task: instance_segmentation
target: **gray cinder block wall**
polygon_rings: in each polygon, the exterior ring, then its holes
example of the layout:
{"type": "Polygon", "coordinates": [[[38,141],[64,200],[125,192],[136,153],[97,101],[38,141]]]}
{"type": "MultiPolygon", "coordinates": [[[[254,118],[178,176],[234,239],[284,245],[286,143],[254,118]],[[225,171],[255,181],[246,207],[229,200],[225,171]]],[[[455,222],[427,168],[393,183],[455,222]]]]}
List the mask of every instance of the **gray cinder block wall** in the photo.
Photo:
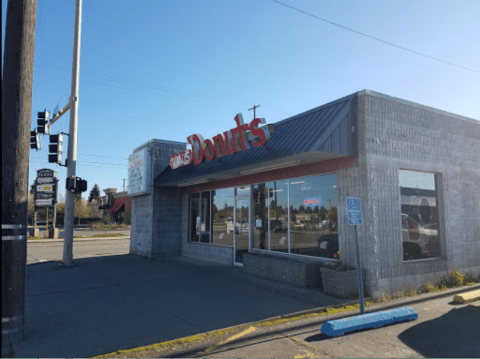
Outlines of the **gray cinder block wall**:
{"type": "Polygon", "coordinates": [[[345,209],[346,196],[361,197],[364,223],[358,230],[362,266],[366,273],[366,291],[373,296],[421,287],[428,282],[433,283],[453,268],[476,275],[480,275],[480,154],[480,122],[478,121],[370,91],[365,90],[358,93],[356,110],[357,118],[358,151],[357,166],[337,171],[339,226],[340,247],[348,265],[356,266],[354,228],[348,225],[345,209]],[[411,170],[436,173],[438,177],[439,204],[441,223],[440,231],[442,254],[441,258],[411,261],[403,261],[403,255],[400,217],[401,213],[399,175],[399,170],[411,170]]]}
{"type": "MultiPolygon", "coordinates": [[[[182,224],[182,207],[177,204],[183,201],[186,195],[180,190],[176,188],[158,188],[152,187],[151,193],[132,197],[131,228],[130,253],[150,258],[165,256],[179,256],[181,252],[182,224]]],[[[152,140],[135,149],[134,153],[148,145],[151,151],[151,177],[150,182],[152,186],[155,177],[163,171],[169,164],[169,157],[186,149],[186,143],[160,140],[152,140]]]]}

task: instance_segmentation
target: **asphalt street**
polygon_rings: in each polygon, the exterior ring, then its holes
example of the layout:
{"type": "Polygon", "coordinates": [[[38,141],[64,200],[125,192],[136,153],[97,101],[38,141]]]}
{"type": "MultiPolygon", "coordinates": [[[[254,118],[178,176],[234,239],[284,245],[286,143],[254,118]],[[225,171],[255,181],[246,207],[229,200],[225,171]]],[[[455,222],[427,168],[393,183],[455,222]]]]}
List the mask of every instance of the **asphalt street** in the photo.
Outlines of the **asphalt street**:
{"type": "MultiPolygon", "coordinates": [[[[130,237],[119,237],[114,239],[108,238],[82,239],[74,239],[73,248],[73,259],[102,256],[128,254],[129,251],[130,237]]],[[[55,261],[62,261],[64,243],[62,238],[58,240],[29,240],[27,243],[27,264],[31,264],[40,262],[55,261]]]]}
{"type": "MultiPolygon", "coordinates": [[[[77,225],[74,229],[74,237],[90,237],[108,234],[119,234],[125,236],[130,236],[130,228],[126,229],[104,230],[94,230],[87,227],[77,227],[77,225]]],[[[41,227],[39,231],[40,237],[45,237],[46,234],[45,227],[41,227]]],[[[65,230],[62,228],[58,228],[59,234],[65,230]]]]}
{"type": "MultiPolygon", "coordinates": [[[[452,300],[458,289],[445,292],[420,295],[375,305],[368,308],[366,313],[391,309],[408,305],[415,309],[419,315],[419,319],[379,328],[360,331],[335,338],[331,338],[321,333],[320,328],[325,321],[359,314],[358,311],[322,316],[289,322],[265,328],[258,326],[256,330],[236,339],[214,348],[195,352],[191,350],[162,353],[165,357],[233,357],[237,358],[252,357],[314,358],[345,357],[395,357],[399,358],[420,357],[440,357],[473,358],[480,356],[480,301],[467,304],[454,304],[452,300]]],[[[461,290],[468,291],[468,287],[461,290]]],[[[135,353],[140,357],[141,353],[135,353]]]]}

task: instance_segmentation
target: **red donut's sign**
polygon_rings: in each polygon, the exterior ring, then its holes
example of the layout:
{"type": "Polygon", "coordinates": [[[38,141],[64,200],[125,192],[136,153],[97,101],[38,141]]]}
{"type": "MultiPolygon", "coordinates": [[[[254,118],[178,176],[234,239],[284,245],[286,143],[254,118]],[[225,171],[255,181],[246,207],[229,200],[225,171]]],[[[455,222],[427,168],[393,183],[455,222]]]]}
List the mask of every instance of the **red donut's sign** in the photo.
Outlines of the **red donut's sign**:
{"type": "Polygon", "coordinates": [[[244,124],[242,113],[240,113],[235,116],[236,127],[215,136],[211,139],[204,140],[200,134],[194,134],[188,137],[187,141],[192,147],[180,153],[171,156],[169,160],[171,168],[174,169],[190,164],[193,160],[194,166],[202,163],[204,159],[211,161],[211,160],[249,149],[252,146],[257,147],[265,145],[270,139],[270,133],[267,126],[260,128],[260,124],[265,125],[266,123],[264,118],[256,118],[248,124],[244,124]]]}

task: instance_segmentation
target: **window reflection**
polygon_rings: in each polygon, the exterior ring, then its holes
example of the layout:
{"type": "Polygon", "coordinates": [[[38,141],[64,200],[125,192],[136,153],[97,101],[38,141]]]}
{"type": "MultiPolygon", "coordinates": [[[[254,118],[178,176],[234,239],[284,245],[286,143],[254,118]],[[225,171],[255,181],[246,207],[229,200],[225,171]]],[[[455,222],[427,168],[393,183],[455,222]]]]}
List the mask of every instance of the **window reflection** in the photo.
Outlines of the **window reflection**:
{"type": "Polygon", "coordinates": [[[253,248],[260,249],[268,249],[268,198],[269,190],[268,183],[261,183],[253,186],[253,199],[254,221],[254,229],[253,248]]]}
{"type": "MultiPolygon", "coordinates": [[[[275,181],[248,186],[215,190],[192,194],[190,198],[191,207],[190,216],[190,241],[233,246],[235,233],[237,236],[237,252],[248,251],[248,238],[253,234],[252,248],[256,249],[320,257],[335,258],[338,250],[337,192],[335,174],[326,174],[287,180],[275,181]],[[236,197],[238,210],[234,213],[236,197]],[[252,210],[249,218],[249,208],[251,204],[252,210]],[[235,214],[237,219],[235,224],[235,214]]],[[[424,207],[422,218],[433,218],[435,213],[424,207]]]]}
{"type": "Polygon", "coordinates": [[[199,205],[199,193],[193,193],[190,198],[191,198],[190,205],[190,224],[189,228],[190,236],[190,240],[194,242],[199,242],[200,234],[200,228],[199,205]]]}
{"type": "Polygon", "coordinates": [[[201,196],[200,207],[200,242],[206,243],[210,243],[210,238],[211,216],[211,211],[210,191],[202,192],[200,198],[201,196]]]}
{"type": "Polygon", "coordinates": [[[436,182],[435,174],[422,172],[408,171],[401,170],[399,174],[401,198],[401,234],[404,260],[412,260],[416,259],[440,257],[441,253],[439,230],[439,218],[436,182]]]}
{"type": "Polygon", "coordinates": [[[280,181],[269,182],[270,196],[268,200],[269,201],[270,213],[269,217],[270,223],[270,251],[288,252],[288,180],[284,180],[280,181]]]}
{"type": "Polygon", "coordinates": [[[334,174],[329,175],[322,175],[307,177],[297,180],[291,180],[289,189],[290,203],[290,227],[291,253],[332,258],[336,257],[338,250],[338,228],[336,204],[337,202],[336,179],[334,174]]]}
{"type": "Polygon", "coordinates": [[[212,191],[213,193],[213,207],[212,212],[213,220],[212,243],[233,246],[233,235],[234,225],[233,221],[234,195],[234,188],[228,188],[226,189],[220,189],[212,191]]]}

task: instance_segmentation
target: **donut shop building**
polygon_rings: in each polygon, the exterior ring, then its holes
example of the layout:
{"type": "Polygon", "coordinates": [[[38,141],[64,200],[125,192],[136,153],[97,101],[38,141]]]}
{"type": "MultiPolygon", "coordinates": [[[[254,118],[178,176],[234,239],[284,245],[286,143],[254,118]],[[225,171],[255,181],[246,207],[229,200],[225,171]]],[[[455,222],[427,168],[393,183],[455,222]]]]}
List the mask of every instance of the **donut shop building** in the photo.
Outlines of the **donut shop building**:
{"type": "Polygon", "coordinates": [[[360,258],[366,294],[374,296],[414,288],[436,281],[450,270],[457,269],[480,276],[480,121],[368,90],[363,90],[275,123],[263,118],[250,119],[235,113],[221,125],[218,135],[205,139],[194,128],[185,143],[165,140],[151,140],[135,149],[129,159],[129,191],[132,201],[130,253],[150,258],[181,256],[242,267],[245,273],[306,287],[321,285],[319,269],[324,266],[340,264],[356,268],[356,251],[354,226],[347,224],[346,197],[360,198],[363,224],[357,226],[360,258]]]}

